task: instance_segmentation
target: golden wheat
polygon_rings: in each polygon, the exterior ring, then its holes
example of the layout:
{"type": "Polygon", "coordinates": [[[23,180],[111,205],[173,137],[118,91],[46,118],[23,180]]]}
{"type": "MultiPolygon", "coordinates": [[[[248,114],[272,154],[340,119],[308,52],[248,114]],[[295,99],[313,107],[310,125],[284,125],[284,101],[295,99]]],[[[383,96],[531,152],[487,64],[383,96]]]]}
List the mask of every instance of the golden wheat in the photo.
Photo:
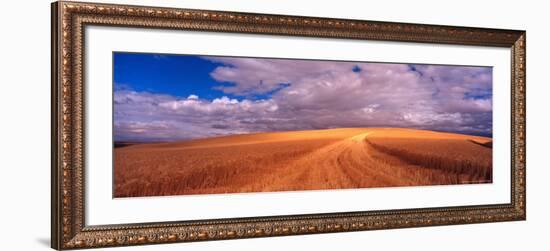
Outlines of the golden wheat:
{"type": "Polygon", "coordinates": [[[123,197],[252,192],[381,187],[491,182],[492,168],[491,149],[487,146],[491,139],[464,135],[405,129],[363,128],[344,128],[338,129],[238,135],[180,142],[153,144],[140,144],[117,148],[114,152],[114,197],[123,197]]]}

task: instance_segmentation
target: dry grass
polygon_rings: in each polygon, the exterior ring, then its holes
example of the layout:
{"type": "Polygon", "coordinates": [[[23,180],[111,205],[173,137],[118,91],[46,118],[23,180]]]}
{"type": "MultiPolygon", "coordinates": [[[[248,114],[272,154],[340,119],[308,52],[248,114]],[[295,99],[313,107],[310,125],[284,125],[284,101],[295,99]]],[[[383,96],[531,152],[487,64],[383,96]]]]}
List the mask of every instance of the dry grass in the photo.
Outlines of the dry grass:
{"type": "Polygon", "coordinates": [[[488,138],[405,129],[360,128],[338,129],[241,135],[172,143],[135,145],[115,149],[115,197],[252,192],[380,187],[491,182],[491,148],[482,145],[492,141],[488,138]]]}

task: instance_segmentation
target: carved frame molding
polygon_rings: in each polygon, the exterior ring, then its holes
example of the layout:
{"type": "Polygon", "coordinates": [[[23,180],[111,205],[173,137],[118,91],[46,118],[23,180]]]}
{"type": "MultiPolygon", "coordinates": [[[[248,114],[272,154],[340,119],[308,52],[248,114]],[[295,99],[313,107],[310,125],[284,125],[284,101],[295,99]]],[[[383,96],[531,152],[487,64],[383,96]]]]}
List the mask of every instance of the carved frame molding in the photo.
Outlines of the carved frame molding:
{"type": "Polygon", "coordinates": [[[52,6],[52,208],[52,248],[59,249],[89,248],[115,246],[274,236],[414,227],[522,220],[526,219],[525,147],[526,135],[525,90],[526,78],[525,31],[367,21],[292,16],[133,6],[71,2],[54,2],[52,6]],[[86,25],[100,25],[168,29],[306,36],[325,38],[357,39],[506,47],[511,49],[512,136],[511,149],[511,204],[503,204],[419,209],[410,209],[283,216],[242,218],[95,226],[85,226],[84,181],[84,109],[85,103],[83,91],[84,61],[84,29],[86,25]]]}

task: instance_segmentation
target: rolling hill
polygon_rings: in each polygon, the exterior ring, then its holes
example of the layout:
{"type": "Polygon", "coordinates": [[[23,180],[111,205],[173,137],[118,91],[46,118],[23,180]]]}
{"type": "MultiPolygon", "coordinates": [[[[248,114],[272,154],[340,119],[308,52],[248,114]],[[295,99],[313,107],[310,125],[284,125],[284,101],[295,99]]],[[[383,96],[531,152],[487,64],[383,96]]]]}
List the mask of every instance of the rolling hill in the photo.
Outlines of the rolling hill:
{"type": "Polygon", "coordinates": [[[492,182],[492,138],[421,130],[394,128],[341,128],[335,129],[246,134],[168,143],[134,144],[114,149],[114,197],[121,197],[258,192],[357,188],[486,183],[492,182]]]}

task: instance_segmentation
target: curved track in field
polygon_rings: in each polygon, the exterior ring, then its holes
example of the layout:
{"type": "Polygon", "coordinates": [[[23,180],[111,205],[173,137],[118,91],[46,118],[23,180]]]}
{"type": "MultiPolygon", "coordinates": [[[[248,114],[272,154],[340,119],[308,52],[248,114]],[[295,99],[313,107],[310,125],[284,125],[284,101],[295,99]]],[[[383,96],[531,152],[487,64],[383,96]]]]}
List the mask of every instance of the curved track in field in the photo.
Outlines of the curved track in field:
{"type": "MultiPolygon", "coordinates": [[[[280,190],[289,190],[314,188],[318,189],[351,188],[402,185],[406,184],[406,180],[396,178],[394,165],[402,167],[409,165],[399,160],[394,158],[391,165],[386,161],[382,161],[381,154],[371,147],[365,138],[374,132],[365,132],[354,136],[344,139],[321,148],[295,161],[285,168],[274,175],[270,175],[268,179],[260,181],[270,183],[271,189],[280,190]]],[[[393,158],[390,156],[384,156],[384,159],[393,158]]]]}

